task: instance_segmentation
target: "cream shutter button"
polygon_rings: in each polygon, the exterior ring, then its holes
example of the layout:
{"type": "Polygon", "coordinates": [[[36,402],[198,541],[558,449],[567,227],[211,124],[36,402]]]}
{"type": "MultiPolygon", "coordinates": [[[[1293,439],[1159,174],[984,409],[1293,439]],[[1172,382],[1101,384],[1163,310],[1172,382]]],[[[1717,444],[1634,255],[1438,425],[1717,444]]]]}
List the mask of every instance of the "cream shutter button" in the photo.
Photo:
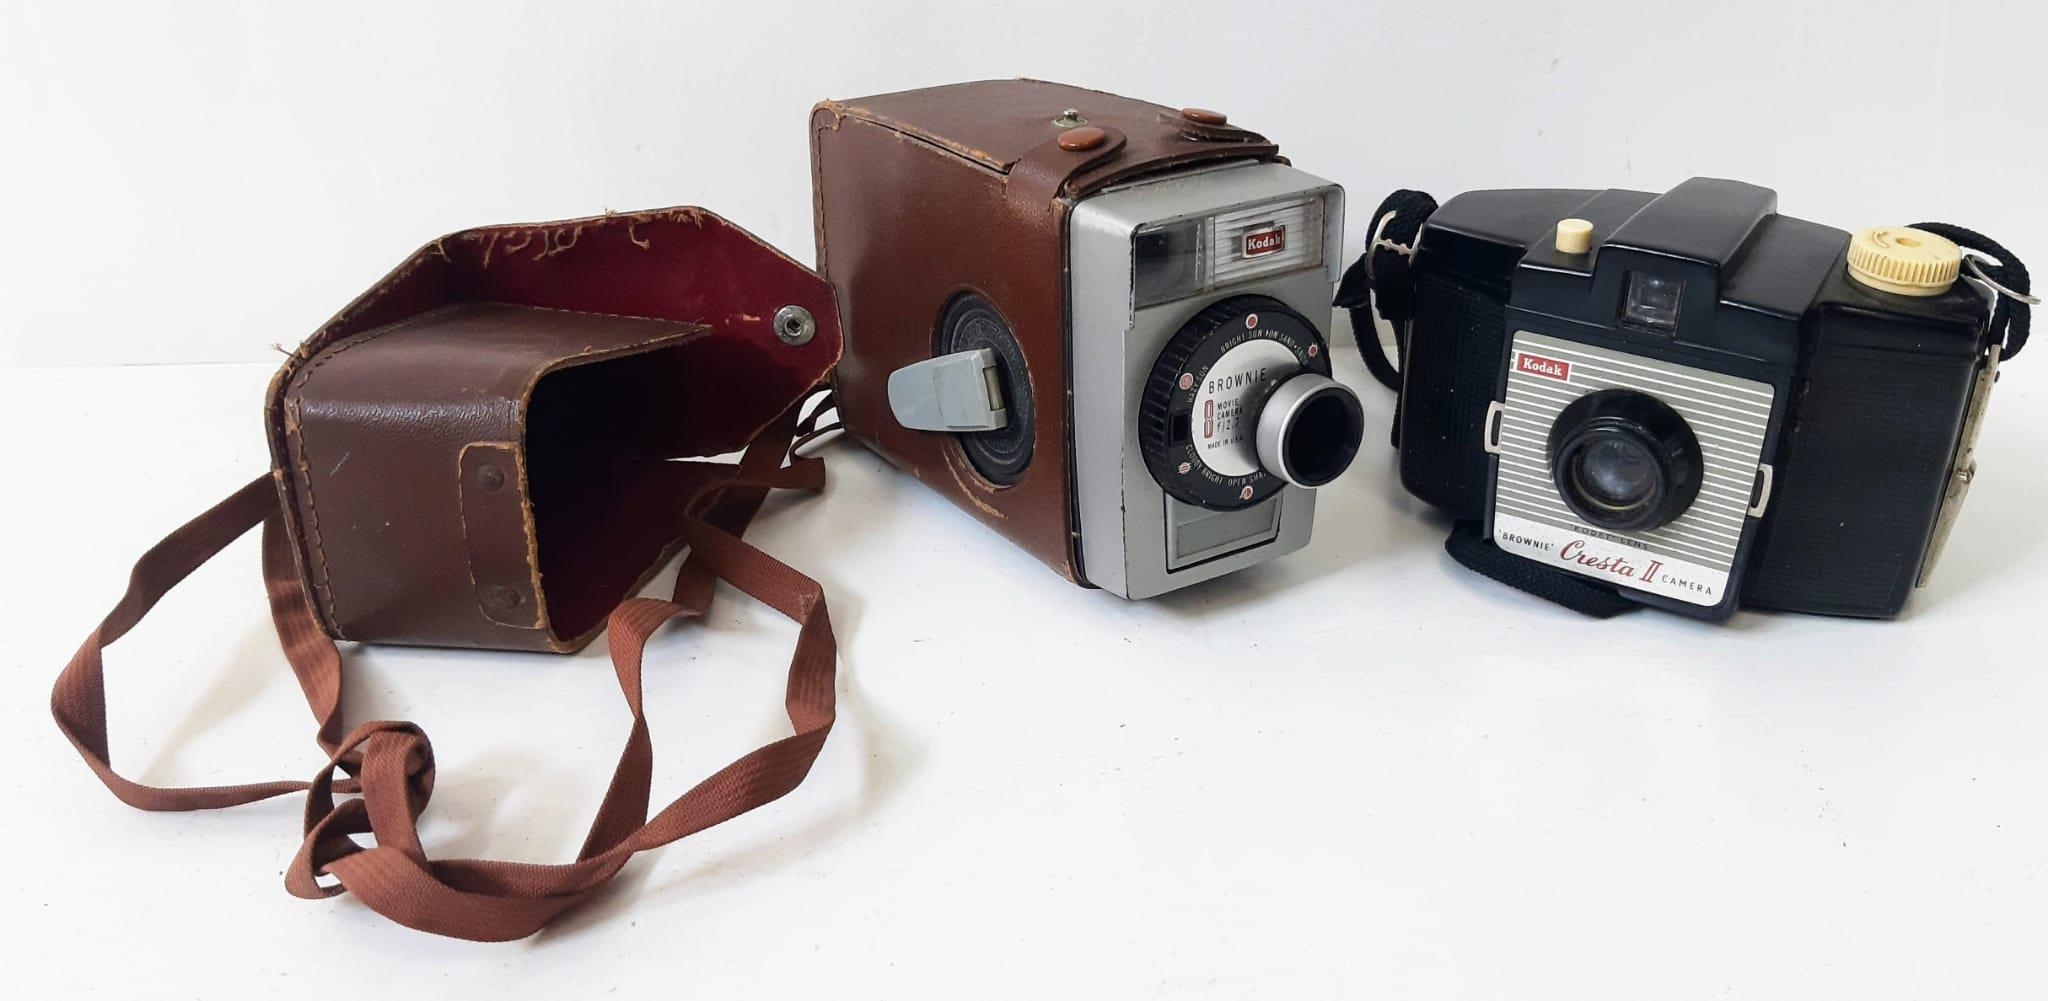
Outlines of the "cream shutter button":
{"type": "Polygon", "coordinates": [[[1567,218],[1559,222],[1556,227],[1555,246],[1558,252],[1573,255],[1585,254],[1591,251],[1593,236],[1593,225],[1587,220],[1576,218],[1567,218]]]}
{"type": "Polygon", "coordinates": [[[1962,255],[1960,248],[1950,240],[1926,231],[1904,227],[1878,227],[1857,232],[1852,236],[1847,253],[1848,273],[1861,284],[1883,291],[1910,296],[1935,296],[1947,292],[1960,275],[1962,255]]]}

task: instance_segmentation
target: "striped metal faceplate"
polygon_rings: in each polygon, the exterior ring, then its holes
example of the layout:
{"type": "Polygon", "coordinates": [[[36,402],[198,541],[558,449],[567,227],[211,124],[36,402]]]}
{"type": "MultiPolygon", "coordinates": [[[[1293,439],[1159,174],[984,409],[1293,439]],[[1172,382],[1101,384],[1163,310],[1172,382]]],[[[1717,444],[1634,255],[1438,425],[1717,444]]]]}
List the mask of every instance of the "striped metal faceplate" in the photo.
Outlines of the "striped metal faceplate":
{"type": "Polygon", "coordinates": [[[1499,436],[1500,448],[1494,495],[1494,540],[1504,549],[1598,579],[1709,607],[1722,602],[1744,532],[1773,405],[1773,387],[1759,382],[1521,330],[1513,340],[1499,436]],[[1554,484],[1547,456],[1548,436],[1559,411],[1581,395],[1607,388],[1630,388],[1655,396],[1683,417],[1693,429],[1703,452],[1704,478],[1699,495],[1689,509],[1672,522],[1649,532],[1616,533],[1583,523],[1565,505],[1554,484]]]}
{"type": "Polygon", "coordinates": [[[1265,204],[1219,214],[1211,221],[1209,253],[1211,287],[1221,288],[1262,276],[1321,264],[1324,241],[1321,220],[1324,197],[1318,195],[1265,204]],[[1247,233],[1280,233],[1281,250],[1246,257],[1244,238],[1247,233]]]}

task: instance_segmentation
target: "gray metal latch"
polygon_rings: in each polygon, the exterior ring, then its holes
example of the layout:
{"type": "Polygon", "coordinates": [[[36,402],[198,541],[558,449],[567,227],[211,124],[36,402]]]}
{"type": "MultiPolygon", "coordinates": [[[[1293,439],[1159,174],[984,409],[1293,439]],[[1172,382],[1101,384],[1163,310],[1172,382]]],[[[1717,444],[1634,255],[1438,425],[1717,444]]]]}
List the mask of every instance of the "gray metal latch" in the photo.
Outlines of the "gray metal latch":
{"type": "Polygon", "coordinates": [[[903,367],[891,373],[888,382],[888,396],[894,416],[903,427],[919,430],[962,432],[996,430],[1007,426],[1009,419],[998,380],[994,350],[983,348],[943,355],[903,367]]]}

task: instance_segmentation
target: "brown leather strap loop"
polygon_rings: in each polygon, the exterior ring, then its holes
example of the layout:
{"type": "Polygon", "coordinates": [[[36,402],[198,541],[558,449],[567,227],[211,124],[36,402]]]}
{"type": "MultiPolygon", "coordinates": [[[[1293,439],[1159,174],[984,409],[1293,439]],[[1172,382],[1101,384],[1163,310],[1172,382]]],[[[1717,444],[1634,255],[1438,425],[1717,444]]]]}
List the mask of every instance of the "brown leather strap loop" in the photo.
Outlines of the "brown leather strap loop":
{"type": "Polygon", "coordinates": [[[1235,142],[1259,144],[1268,144],[1269,140],[1261,134],[1224,122],[1205,121],[1192,116],[1188,111],[1163,111],[1158,116],[1158,121],[1179,130],[1186,138],[1202,141],[1235,142]]]}
{"type": "Polygon", "coordinates": [[[115,772],[109,756],[103,662],[103,649],[123,636],[173,587],[235,539],[273,516],[278,505],[270,476],[259,477],[168,536],[137,560],[124,596],[64,668],[52,690],[51,709],[59,727],[93,771],[121,801],[139,809],[163,811],[213,809],[239,805],[306,789],[303,781],[276,781],[228,786],[169,788],[139,784],[115,772]]]}
{"type": "Polygon", "coordinates": [[[147,810],[217,809],[291,792],[306,793],[303,844],[284,876],[288,892],[311,899],[351,893],[372,909],[409,927],[458,938],[491,941],[524,937],[601,889],[636,853],[675,841],[772,801],[796,787],[807,774],[834,722],[836,647],[820,586],[739,538],[771,489],[821,489],[823,463],[803,458],[782,466],[799,423],[794,408],[775,422],[723,476],[682,498],[690,551],[678,573],[675,600],[629,598],[609,617],[610,653],[633,722],[610,786],[575,861],[557,865],[428,858],[416,826],[435,785],[434,757],[426,735],[413,723],[377,720],[341,733],[341,657],[334,643],[319,628],[294,568],[271,479],[261,477],[164,540],[138,562],[127,594],[61,673],[52,695],[53,715],[89,766],[122,801],[147,810]],[[129,630],[171,587],[257,523],[264,524],[264,572],[276,629],[318,724],[317,739],[329,757],[312,779],[220,787],[162,788],[137,784],[115,773],[108,756],[102,650],[129,630]],[[640,685],[645,645],[656,630],[672,619],[697,617],[707,609],[720,579],[793,619],[800,627],[784,701],[794,732],[727,765],[648,818],[654,755],[640,685]]]}
{"type": "Polygon", "coordinates": [[[1005,180],[1004,200],[1008,211],[1027,227],[1039,228],[1057,223],[1055,204],[1070,179],[1095,166],[1108,162],[1122,152],[1128,139],[1121,130],[1104,127],[1100,144],[1081,149],[1068,149],[1061,146],[1056,136],[1035,147],[1011,165],[1005,180]]]}

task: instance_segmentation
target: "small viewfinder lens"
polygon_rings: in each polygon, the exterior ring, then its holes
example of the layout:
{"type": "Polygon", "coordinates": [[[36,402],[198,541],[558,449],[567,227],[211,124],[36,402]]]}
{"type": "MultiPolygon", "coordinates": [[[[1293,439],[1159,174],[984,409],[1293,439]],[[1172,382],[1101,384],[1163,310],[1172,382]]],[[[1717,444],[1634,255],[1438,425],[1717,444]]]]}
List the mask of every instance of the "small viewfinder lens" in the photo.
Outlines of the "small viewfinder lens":
{"type": "Polygon", "coordinates": [[[1201,242],[1202,220],[1189,220],[1179,223],[1141,230],[1134,236],[1134,299],[1137,306],[1142,307],[1194,294],[1203,287],[1201,242]]]}
{"type": "Polygon", "coordinates": [[[1684,280],[1645,272],[1631,272],[1624,312],[1624,319],[1631,323],[1667,330],[1676,330],[1684,284],[1684,280]]]}

